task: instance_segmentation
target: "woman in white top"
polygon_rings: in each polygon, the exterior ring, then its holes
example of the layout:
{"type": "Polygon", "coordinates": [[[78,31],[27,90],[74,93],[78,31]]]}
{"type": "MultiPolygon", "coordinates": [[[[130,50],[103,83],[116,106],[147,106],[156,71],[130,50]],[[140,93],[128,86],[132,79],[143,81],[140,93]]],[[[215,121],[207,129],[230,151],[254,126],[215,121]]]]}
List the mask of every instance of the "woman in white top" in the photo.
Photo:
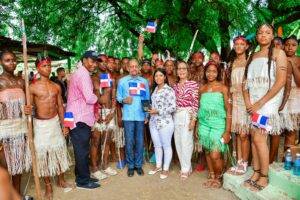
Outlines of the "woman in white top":
{"type": "Polygon", "coordinates": [[[168,173],[173,151],[172,152],[171,140],[173,135],[174,129],[174,124],[172,115],[176,108],[176,104],[175,93],[173,89],[167,84],[168,81],[166,72],[164,69],[158,68],[154,73],[154,86],[155,88],[151,96],[151,109],[148,111],[151,115],[149,124],[151,136],[154,146],[155,150],[156,164],[156,168],[148,173],[150,175],[157,174],[155,173],[162,171],[159,178],[163,179],[167,178],[169,173],[168,173]]]}
{"type": "Polygon", "coordinates": [[[245,71],[244,78],[246,82],[243,87],[243,93],[247,112],[251,115],[256,113],[269,117],[268,123],[269,129],[256,128],[252,124],[250,131],[252,139],[251,148],[252,146],[253,166],[254,172],[250,179],[245,181],[244,185],[251,188],[251,190],[258,191],[264,189],[268,184],[269,152],[267,141],[268,134],[278,134],[281,130],[281,125],[278,110],[281,104],[283,96],[283,88],[286,82],[287,60],[285,53],[279,49],[275,49],[273,44],[274,32],[272,25],[264,24],[258,28],[256,35],[256,39],[259,45],[260,49],[258,52],[252,53],[248,61],[245,71]]]}

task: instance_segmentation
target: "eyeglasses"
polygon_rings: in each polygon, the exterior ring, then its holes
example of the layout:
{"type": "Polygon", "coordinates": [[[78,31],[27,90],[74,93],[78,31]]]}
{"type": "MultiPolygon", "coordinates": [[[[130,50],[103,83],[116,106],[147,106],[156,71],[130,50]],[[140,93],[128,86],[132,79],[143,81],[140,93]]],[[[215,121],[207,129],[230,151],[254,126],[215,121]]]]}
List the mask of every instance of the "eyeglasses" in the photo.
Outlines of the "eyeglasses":
{"type": "Polygon", "coordinates": [[[179,67],[181,68],[177,68],[177,70],[187,70],[187,68],[185,67],[179,67]]]}

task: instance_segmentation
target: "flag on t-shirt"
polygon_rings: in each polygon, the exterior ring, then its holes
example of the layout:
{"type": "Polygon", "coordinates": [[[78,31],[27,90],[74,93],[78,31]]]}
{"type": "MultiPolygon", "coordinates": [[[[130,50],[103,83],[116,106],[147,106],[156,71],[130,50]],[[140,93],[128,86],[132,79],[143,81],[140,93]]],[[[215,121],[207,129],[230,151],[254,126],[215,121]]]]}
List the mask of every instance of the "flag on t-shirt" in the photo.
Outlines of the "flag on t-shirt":
{"type": "Polygon", "coordinates": [[[129,94],[132,96],[146,96],[146,88],[144,83],[130,82],[129,83],[129,94]]]}
{"type": "Polygon", "coordinates": [[[265,129],[265,130],[269,131],[273,128],[268,124],[269,117],[266,116],[261,114],[255,113],[251,115],[251,121],[253,125],[259,128],[265,129]]]}
{"type": "Polygon", "coordinates": [[[75,128],[75,122],[74,117],[72,112],[65,112],[64,117],[64,125],[65,127],[69,127],[71,129],[75,128]]]}
{"type": "Polygon", "coordinates": [[[107,88],[112,86],[112,80],[110,76],[110,74],[106,73],[102,73],[104,74],[100,74],[100,87],[103,88],[107,88]]]}
{"type": "Polygon", "coordinates": [[[155,33],[156,31],[157,25],[156,21],[150,21],[147,23],[146,30],[147,32],[151,33],[155,33]]]}

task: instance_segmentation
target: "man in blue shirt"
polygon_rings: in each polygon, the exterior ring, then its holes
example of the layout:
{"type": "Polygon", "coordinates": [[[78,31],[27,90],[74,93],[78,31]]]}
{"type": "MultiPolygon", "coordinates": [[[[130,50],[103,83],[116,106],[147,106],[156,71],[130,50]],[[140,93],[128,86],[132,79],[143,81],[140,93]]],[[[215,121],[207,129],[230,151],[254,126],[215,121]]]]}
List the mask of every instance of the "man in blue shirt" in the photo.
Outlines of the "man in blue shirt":
{"type": "Polygon", "coordinates": [[[125,151],[126,159],[128,166],[128,170],[127,175],[131,178],[134,174],[134,169],[136,169],[138,175],[143,175],[144,173],[142,167],[143,163],[144,133],[144,125],[147,121],[147,114],[143,111],[142,106],[141,100],[149,100],[150,98],[149,85],[147,80],[138,75],[139,70],[138,61],[132,58],[129,63],[129,75],[126,76],[120,79],[118,84],[117,91],[117,101],[122,104],[122,117],[125,133],[125,151]]]}

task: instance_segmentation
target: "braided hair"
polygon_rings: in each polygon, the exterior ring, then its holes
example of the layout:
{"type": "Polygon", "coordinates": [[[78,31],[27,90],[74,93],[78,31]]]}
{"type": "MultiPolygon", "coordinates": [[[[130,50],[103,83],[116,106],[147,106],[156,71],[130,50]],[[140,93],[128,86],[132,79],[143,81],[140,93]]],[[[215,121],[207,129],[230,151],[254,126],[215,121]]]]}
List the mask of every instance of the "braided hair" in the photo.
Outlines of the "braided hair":
{"type": "MultiPolygon", "coordinates": [[[[230,63],[227,70],[226,69],[227,83],[229,83],[229,86],[231,86],[231,76],[233,65],[234,60],[237,58],[237,55],[234,49],[232,49],[229,54],[228,59],[229,63],[230,63]]],[[[244,40],[250,47],[250,44],[248,40],[242,35],[238,36],[233,39],[234,44],[238,39],[240,39],[244,40]]],[[[246,56],[246,60],[248,58],[249,54],[249,49],[251,48],[247,48],[245,52],[246,56]]]]}
{"type": "MultiPolygon", "coordinates": [[[[268,63],[268,70],[269,86],[269,90],[271,86],[271,80],[270,76],[271,66],[273,54],[274,45],[274,41],[272,40],[268,50],[268,60],[267,65],[268,63]]],[[[253,56],[255,52],[256,47],[255,47],[250,55],[250,56],[247,63],[244,74],[244,79],[247,79],[248,71],[249,66],[253,59],[253,56]]],[[[262,24],[262,26],[261,24],[257,30],[256,34],[257,36],[258,31],[262,28],[260,27],[266,26],[272,30],[274,34],[274,29],[272,25],[268,24],[262,24]]]]}

